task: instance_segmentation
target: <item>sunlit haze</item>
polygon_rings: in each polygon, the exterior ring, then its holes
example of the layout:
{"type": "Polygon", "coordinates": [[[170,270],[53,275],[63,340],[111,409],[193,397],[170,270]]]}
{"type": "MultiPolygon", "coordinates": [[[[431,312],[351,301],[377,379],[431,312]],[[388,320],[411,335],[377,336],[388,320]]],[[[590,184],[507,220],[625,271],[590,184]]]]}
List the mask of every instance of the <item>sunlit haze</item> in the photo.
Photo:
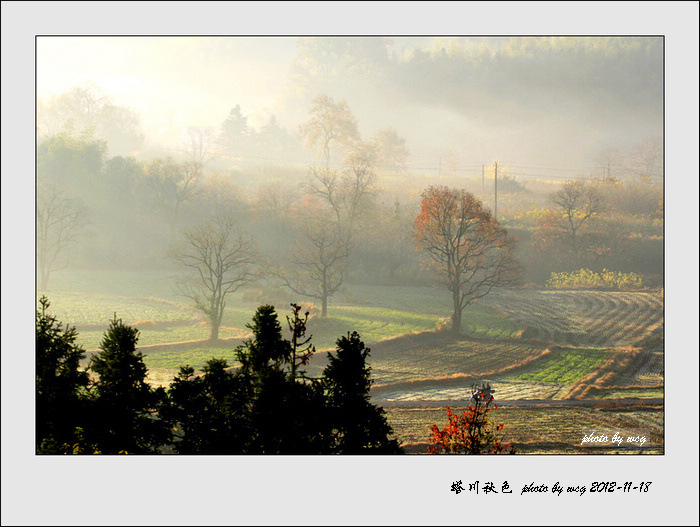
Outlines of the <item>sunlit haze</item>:
{"type": "Polygon", "coordinates": [[[302,39],[291,37],[39,37],[37,45],[37,81],[39,101],[89,83],[113,98],[114,103],[137,111],[149,144],[167,146],[177,144],[185,127],[219,127],[233,107],[239,105],[253,127],[262,126],[273,114],[279,123],[294,133],[308,114],[308,101],[320,92],[347,102],[364,137],[390,124],[405,138],[412,155],[410,167],[434,167],[449,153],[465,166],[488,163],[497,158],[513,164],[588,170],[596,153],[605,147],[626,148],[639,140],[662,135],[663,38],[558,38],[398,37],[302,39]]]}

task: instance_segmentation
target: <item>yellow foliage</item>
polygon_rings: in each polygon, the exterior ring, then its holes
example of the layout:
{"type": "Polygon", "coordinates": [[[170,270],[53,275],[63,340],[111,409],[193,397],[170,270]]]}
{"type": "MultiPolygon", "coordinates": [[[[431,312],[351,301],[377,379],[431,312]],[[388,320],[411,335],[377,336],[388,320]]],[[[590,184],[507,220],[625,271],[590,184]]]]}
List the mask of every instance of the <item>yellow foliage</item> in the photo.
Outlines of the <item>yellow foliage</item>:
{"type": "Polygon", "coordinates": [[[595,289],[618,290],[633,290],[643,288],[642,278],[635,273],[626,273],[604,269],[601,273],[597,273],[588,269],[581,269],[577,271],[557,273],[552,273],[547,283],[547,287],[558,289],[595,289]]]}

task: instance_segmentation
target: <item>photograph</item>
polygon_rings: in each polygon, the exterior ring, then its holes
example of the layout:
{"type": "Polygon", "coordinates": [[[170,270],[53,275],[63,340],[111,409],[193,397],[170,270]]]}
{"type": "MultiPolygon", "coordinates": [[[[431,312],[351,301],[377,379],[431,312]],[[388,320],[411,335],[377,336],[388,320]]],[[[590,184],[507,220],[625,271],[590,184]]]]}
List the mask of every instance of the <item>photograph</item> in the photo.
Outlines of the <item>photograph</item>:
{"type": "Polygon", "coordinates": [[[592,524],[602,512],[617,524],[666,523],[672,516],[643,508],[654,500],[676,505],[675,523],[697,522],[697,334],[698,298],[698,24],[669,29],[680,14],[696,21],[697,4],[648,2],[623,22],[624,3],[612,2],[604,23],[602,5],[559,2],[330,3],[264,2],[87,3],[3,2],[3,510],[3,524],[432,524],[441,508],[450,523],[592,524]],[[45,510],[30,506],[35,497],[47,500],[45,510]],[[503,25],[487,19],[503,11],[503,25]],[[113,507],[134,496],[133,507],[113,507]]]}
{"type": "Polygon", "coordinates": [[[37,37],[37,293],[37,453],[166,454],[589,454],[664,453],[664,245],[663,36],[524,37],[261,37],[37,37]]]}

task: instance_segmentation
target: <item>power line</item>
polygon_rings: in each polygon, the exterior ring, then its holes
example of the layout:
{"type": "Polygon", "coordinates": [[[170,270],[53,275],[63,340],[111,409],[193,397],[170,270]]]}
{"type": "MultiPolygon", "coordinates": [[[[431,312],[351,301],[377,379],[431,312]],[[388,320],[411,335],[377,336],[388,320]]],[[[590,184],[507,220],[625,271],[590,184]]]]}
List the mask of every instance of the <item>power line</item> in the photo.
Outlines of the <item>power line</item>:
{"type": "MultiPolygon", "coordinates": [[[[594,176],[559,176],[540,174],[535,174],[516,172],[508,172],[506,176],[510,175],[514,176],[523,177],[535,178],[540,179],[546,179],[569,180],[573,179],[582,180],[598,180],[602,178],[594,176]]],[[[651,179],[663,180],[663,176],[650,176],[651,179]]],[[[633,174],[637,173],[633,171],[631,171],[626,173],[626,175],[633,174]]]]}
{"type": "Polygon", "coordinates": [[[520,165],[508,164],[507,166],[511,167],[524,168],[543,169],[557,171],[564,171],[573,172],[585,170],[580,168],[570,168],[552,167],[533,165],[520,165]]]}
{"type": "Polygon", "coordinates": [[[498,185],[497,187],[498,179],[498,162],[494,160],[494,219],[498,220],[497,210],[498,194],[498,185]]]}
{"type": "MultiPolygon", "coordinates": [[[[596,167],[586,168],[573,168],[553,167],[540,165],[506,164],[506,176],[512,175],[522,177],[545,179],[567,180],[571,179],[590,180],[600,179],[598,177],[582,175],[589,174],[596,167]],[[508,170],[510,167],[526,169],[537,169],[549,171],[561,171],[580,174],[569,176],[559,176],[541,173],[523,172],[519,171],[515,172],[508,170]]],[[[253,160],[302,165],[314,165],[313,161],[248,155],[232,156],[241,161],[248,161],[253,160]]],[[[452,168],[450,172],[484,177],[483,172],[484,168],[483,164],[473,165],[461,165],[456,168],[452,168]]],[[[441,161],[438,166],[425,166],[407,165],[405,169],[409,171],[424,170],[442,173],[441,161]]],[[[639,173],[633,169],[624,167],[617,167],[615,172],[627,175],[635,175],[639,173]]],[[[665,175],[656,173],[648,177],[662,181],[665,175]]],[[[182,149],[160,147],[159,149],[167,151],[176,151],[182,154],[182,149]]],[[[330,162],[330,166],[341,168],[345,166],[342,162],[330,162]]],[[[383,169],[391,169],[395,167],[386,165],[378,165],[374,168],[383,169]]]]}

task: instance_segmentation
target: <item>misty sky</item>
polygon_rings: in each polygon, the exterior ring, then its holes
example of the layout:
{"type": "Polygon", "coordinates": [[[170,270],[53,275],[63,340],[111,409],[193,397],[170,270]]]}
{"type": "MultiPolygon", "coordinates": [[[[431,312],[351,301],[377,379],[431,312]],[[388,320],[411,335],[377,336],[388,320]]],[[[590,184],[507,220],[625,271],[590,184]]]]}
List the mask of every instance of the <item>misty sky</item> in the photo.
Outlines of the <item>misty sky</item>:
{"type": "Polygon", "coordinates": [[[517,165],[588,169],[599,151],[608,147],[623,149],[642,139],[663,136],[663,39],[659,37],[549,37],[367,37],[361,38],[325,37],[41,37],[37,45],[37,87],[40,100],[91,82],[113,97],[114,103],[137,110],[149,141],[163,145],[176,143],[182,128],[190,126],[219,127],[233,107],[239,104],[253,127],[260,127],[273,115],[292,133],[306,117],[312,96],[323,92],[338,100],[346,100],[357,119],[364,139],[383,127],[392,126],[407,139],[412,168],[433,167],[448,156],[466,168],[498,160],[517,165]]]}

